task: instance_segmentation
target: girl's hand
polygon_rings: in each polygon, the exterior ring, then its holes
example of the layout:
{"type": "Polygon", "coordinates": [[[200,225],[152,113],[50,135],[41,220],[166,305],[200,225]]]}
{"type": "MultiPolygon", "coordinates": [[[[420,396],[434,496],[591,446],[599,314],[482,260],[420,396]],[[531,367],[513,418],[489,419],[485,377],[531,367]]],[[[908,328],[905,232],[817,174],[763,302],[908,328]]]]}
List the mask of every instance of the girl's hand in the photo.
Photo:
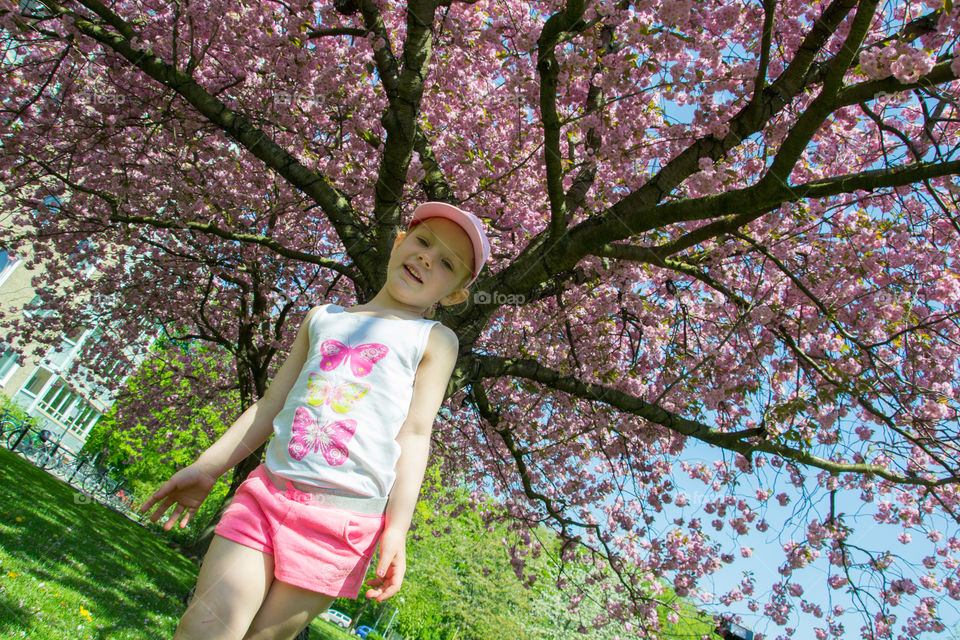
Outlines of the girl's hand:
{"type": "Polygon", "coordinates": [[[146,514],[156,503],[160,504],[149,517],[151,521],[157,522],[171,506],[176,506],[163,526],[164,530],[170,530],[178,519],[180,528],[185,528],[211,490],[219,476],[204,467],[194,464],[177,472],[146,501],[140,509],[140,513],[146,514]]]}
{"type": "Polygon", "coordinates": [[[406,533],[388,529],[386,529],[381,538],[380,544],[379,559],[376,570],[376,576],[367,583],[371,588],[365,594],[367,598],[374,599],[378,602],[383,602],[398,592],[401,586],[406,567],[405,554],[405,547],[406,533]]]}

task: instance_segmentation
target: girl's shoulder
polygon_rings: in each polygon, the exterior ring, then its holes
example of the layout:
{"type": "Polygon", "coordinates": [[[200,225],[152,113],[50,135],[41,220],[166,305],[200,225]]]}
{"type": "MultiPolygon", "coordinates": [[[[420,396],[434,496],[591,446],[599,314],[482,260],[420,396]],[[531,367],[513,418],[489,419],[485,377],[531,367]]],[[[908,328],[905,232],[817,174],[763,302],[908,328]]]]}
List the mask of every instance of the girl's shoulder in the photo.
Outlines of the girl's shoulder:
{"type": "Polygon", "coordinates": [[[329,314],[329,306],[337,306],[335,305],[325,304],[312,307],[306,314],[301,324],[301,330],[307,330],[312,339],[314,332],[314,328],[319,321],[329,314]]]}
{"type": "Polygon", "coordinates": [[[307,313],[303,322],[307,322],[318,315],[327,315],[339,311],[343,311],[343,307],[335,304],[329,303],[312,307],[307,313]]]}
{"type": "Polygon", "coordinates": [[[455,362],[459,351],[459,340],[457,334],[451,329],[442,323],[436,322],[430,329],[424,351],[424,357],[432,359],[439,357],[446,359],[452,358],[455,362]]]}

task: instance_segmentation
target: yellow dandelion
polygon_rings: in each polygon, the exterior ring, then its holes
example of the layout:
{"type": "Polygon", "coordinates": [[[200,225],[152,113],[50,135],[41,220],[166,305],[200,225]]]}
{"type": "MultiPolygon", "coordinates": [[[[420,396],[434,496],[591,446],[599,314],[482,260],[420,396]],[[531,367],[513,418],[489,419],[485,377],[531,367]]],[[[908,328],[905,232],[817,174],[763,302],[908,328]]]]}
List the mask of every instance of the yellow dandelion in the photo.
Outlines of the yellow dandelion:
{"type": "Polygon", "coordinates": [[[85,618],[88,622],[92,622],[92,614],[81,605],[80,608],[80,613],[81,617],[85,618]]]}
{"type": "Polygon", "coordinates": [[[19,516],[15,517],[15,522],[19,522],[18,523],[23,521],[23,517],[22,516],[19,516]]]}
{"type": "Polygon", "coordinates": [[[12,570],[7,573],[7,577],[11,578],[15,578],[19,576],[20,575],[16,572],[12,570]]]}

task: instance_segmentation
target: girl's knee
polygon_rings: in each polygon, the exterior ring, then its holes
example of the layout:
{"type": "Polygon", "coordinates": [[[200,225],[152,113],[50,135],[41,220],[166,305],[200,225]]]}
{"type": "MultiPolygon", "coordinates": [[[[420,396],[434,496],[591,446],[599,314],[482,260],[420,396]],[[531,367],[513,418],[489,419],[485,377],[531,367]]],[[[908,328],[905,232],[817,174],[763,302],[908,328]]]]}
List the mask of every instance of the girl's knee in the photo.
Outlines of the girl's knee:
{"type": "Polygon", "coordinates": [[[191,605],[181,619],[174,636],[173,640],[241,640],[245,632],[238,623],[225,619],[206,605],[198,602],[191,605]]]}
{"type": "Polygon", "coordinates": [[[272,557],[249,547],[215,536],[200,571],[195,592],[178,626],[174,640],[242,640],[254,616],[260,607],[272,581],[273,564],[272,557]]]}
{"type": "Polygon", "coordinates": [[[193,598],[181,619],[174,636],[174,640],[242,640],[258,607],[258,603],[246,603],[242,597],[231,597],[231,589],[220,589],[213,593],[199,594],[193,598]]]}
{"type": "Polygon", "coordinates": [[[263,604],[252,622],[244,640],[291,640],[319,614],[332,603],[334,597],[313,592],[275,580],[263,604]]]}

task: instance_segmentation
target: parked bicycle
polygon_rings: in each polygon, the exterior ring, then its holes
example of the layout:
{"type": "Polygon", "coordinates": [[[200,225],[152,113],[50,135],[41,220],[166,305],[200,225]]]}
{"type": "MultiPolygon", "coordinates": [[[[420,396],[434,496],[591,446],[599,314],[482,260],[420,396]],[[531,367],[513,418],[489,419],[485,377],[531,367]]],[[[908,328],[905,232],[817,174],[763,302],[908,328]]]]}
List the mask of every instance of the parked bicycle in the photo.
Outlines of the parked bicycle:
{"type": "Polygon", "coordinates": [[[5,444],[12,433],[18,433],[22,430],[24,426],[23,422],[12,413],[6,410],[0,417],[0,440],[5,444]]]}
{"type": "Polygon", "coordinates": [[[9,411],[4,411],[0,416],[0,442],[45,470],[55,475],[68,484],[79,489],[93,499],[118,511],[129,511],[133,509],[134,500],[126,479],[115,469],[98,463],[99,455],[93,458],[82,455],[76,455],[60,447],[60,438],[54,440],[51,431],[44,429],[38,430],[29,423],[22,420],[9,411]]]}
{"type": "Polygon", "coordinates": [[[126,489],[127,479],[119,476],[113,468],[100,465],[95,465],[92,469],[84,478],[81,486],[85,492],[103,500],[109,500],[121,491],[126,489]]]}
{"type": "Polygon", "coordinates": [[[50,431],[45,429],[35,432],[28,425],[24,425],[19,431],[15,431],[8,436],[8,445],[11,450],[18,451],[27,458],[37,461],[51,452],[53,447],[59,446],[51,442],[52,434],[50,431]]]}

